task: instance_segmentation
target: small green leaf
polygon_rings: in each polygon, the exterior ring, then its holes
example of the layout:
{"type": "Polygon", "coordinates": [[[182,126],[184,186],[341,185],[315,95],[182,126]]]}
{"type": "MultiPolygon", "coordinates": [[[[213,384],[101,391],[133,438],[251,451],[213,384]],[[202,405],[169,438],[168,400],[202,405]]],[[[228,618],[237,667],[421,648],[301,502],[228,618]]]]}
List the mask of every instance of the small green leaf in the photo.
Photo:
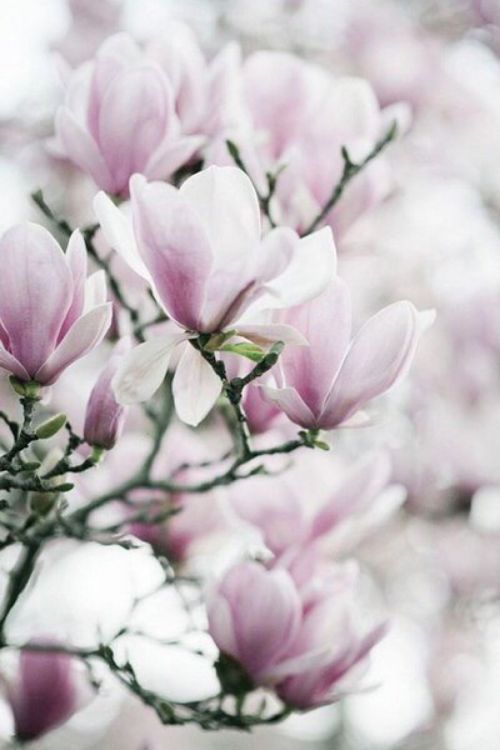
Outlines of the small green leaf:
{"type": "Polygon", "coordinates": [[[35,434],[38,439],[47,439],[52,437],[65,425],[67,417],[62,413],[58,413],[44,422],[36,428],[35,434]]]}
{"type": "Polygon", "coordinates": [[[221,351],[231,352],[249,359],[254,362],[260,362],[265,354],[263,349],[255,344],[243,342],[241,343],[231,344],[227,344],[221,347],[221,351]]]}

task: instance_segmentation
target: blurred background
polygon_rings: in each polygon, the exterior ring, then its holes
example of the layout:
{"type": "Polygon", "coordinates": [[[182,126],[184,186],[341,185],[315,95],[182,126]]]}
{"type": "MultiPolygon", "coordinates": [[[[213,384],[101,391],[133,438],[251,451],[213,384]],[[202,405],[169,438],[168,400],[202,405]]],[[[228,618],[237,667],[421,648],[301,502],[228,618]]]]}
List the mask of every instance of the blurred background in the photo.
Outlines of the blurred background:
{"type": "MultiPolygon", "coordinates": [[[[38,219],[28,195],[41,186],[57,206],[83,222],[92,219],[89,199],[96,190],[51,157],[45,145],[53,132],[53,112],[62,99],[61,59],[73,67],[90,58],[104,38],[118,30],[128,30],[141,42],[154,37],[173,17],[189,24],[209,58],[231,40],[240,44],[245,54],[257,49],[289,50],[328,69],[334,75],[356,75],[369,80],[382,106],[406,101],[412,114],[407,134],[387,152],[393,178],[386,199],[350,227],[340,240],[341,272],[355,284],[360,309],[370,309],[384,301],[407,297],[421,308],[436,308],[438,319],[423,341],[411,378],[389,402],[383,419],[356,437],[356,448],[375,445],[391,450],[395,482],[406,497],[401,509],[355,550],[377,590],[368,592],[392,619],[390,634],[374,652],[369,692],[248,736],[231,733],[206,734],[190,729],[163,729],[149,711],[112,688],[63,728],[38,743],[39,748],[114,748],[140,750],[214,748],[254,748],[316,750],[496,750],[500,747],[500,89],[500,0],[111,0],[1,0],[0,11],[0,229],[26,218],[38,219]]],[[[126,588],[123,584],[125,559],[120,550],[100,550],[89,560],[74,552],[55,561],[46,585],[59,595],[41,621],[66,613],[74,628],[97,623],[111,631],[144,583],[148,561],[139,550],[128,563],[126,588]],[[76,582],[87,603],[82,612],[70,597],[76,582]]],[[[196,663],[185,665],[173,656],[162,665],[153,649],[144,659],[155,666],[155,683],[189,697],[193,680],[210,686],[213,676],[196,663]]],[[[174,608],[165,600],[148,617],[164,618],[175,633],[174,608]]],[[[16,627],[27,627],[35,609],[25,608],[16,627]]],[[[38,601],[37,618],[44,607],[42,592],[38,601]]],[[[351,438],[345,436],[343,450],[349,452],[351,438]]]]}

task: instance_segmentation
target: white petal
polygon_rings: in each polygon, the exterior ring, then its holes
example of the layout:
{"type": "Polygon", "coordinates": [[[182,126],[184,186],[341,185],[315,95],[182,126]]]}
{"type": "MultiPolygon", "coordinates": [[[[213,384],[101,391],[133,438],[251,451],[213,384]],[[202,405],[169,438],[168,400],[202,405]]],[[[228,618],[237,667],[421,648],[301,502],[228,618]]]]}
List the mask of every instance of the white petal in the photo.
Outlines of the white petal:
{"type": "Polygon", "coordinates": [[[195,348],[187,344],[177,367],[173,382],[173,393],[177,414],[182,421],[192,426],[198,425],[208,413],[215,403],[221,392],[222,382],[206,361],[195,348]]]}
{"type": "Polygon", "coordinates": [[[106,276],[104,270],[100,270],[95,272],[88,277],[85,284],[85,291],[83,312],[86,313],[95,307],[105,303],[107,298],[106,276]]]}
{"type": "Polygon", "coordinates": [[[176,333],[154,338],[141,344],[133,349],[124,357],[123,361],[112,382],[113,387],[117,401],[122,404],[131,404],[147,400],[154,394],[161,384],[166,374],[173,349],[188,337],[186,333],[176,333]]]}
{"type": "Polygon", "coordinates": [[[101,191],[94,197],[94,210],[107,242],[139,276],[149,281],[150,276],[140,256],[134,236],[132,221],[122,210],[118,208],[106,194],[101,191]]]}
{"type": "Polygon", "coordinates": [[[268,308],[279,308],[295,306],[310,300],[319,295],[333,278],[336,272],[336,249],[330,227],[329,226],[301,239],[298,243],[292,258],[285,271],[266,286],[270,291],[269,297],[261,301],[262,308],[269,301],[268,308]]]}

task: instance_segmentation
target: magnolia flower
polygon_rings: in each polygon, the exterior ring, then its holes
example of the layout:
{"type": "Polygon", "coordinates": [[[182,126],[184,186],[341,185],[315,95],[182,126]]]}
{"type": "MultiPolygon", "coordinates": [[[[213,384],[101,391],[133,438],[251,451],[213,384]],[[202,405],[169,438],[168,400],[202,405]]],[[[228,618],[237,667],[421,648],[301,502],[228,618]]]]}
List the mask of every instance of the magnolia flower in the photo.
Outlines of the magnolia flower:
{"type": "Polygon", "coordinates": [[[100,374],[91,392],[87,405],[84,426],[84,437],[87,444],[108,450],[113,448],[122,431],[127,409],[116,401],[111,383],[125,354],[130,348],[130,342],[128,338],[124,338],[116,346],[107,364],[100,374]]]}
{"type": "Polygon", "coordinates": [[[246,562],[232,567],[209,595],[207,607],[210,634],[221,652],[235,659],[256,684],[265,684],[270,681],[273,669],[285,655],[298,635],[301,618],[301,601],[291,578],[285,570],[268,571],[262,565],[252,562],[246,562]]]}
{"type": "Polygon", "coordinates": [[[106,302],[106,289],[104,273],[100,271],[86,279],[87,259],[84,241],[78,230],[72,234],[65,254],[47,230],[35,224],[27,223],[11,227],[0,240],[0,262],[2,269],[0,276],[0,366],[22,381],[34,381],[41,385],[49,385],[55,382],[63,371],[77,359],[82,357],[101,342],[111,322],[111,304],[106,302]]]}
{"type": "Polygon", "coordinates": [[[243,119],[241,91],[241,53],[238,46],[234,43],[227,44],[211,61],[207,62],[194,33],[186,24],[172,20],[161,34],[150,41],[145,48],[147,56],[158,63],[166,74],[173,90],[176,111],[182,126],[183,133],[212,136],[226,132],[228,128],[239,125],[243,119]]]}
{"type": "Polygon", "coordinates": [[[125,34],[117,34],[106,41],[100,48],[93,62],[77,69],[70,78],[65,103],[56,113],[56,131],[57,149],[78,167],[92,176],[97,185],[113,195],[127,194],[129,179],[133,173],[139,172],[153,179],[167,178],[189,159],[203,141],[198,137],[182,137],[175,109],[172,88],[165,74],[158,65],[142,56],[134,41],[125,34]]]}
{"type": "Polygon", "coordinates": [[[244,562],[231,568],[209,594],[207,607],[210,633],[221,652],[238,663],[253,685],[274,686],[278,694],[287,704],[302,709],[311,708],[331,702],[346,690],[355,688],[360,676],[360,666],[366,665],[368,654],[384,633],[384,627],[378,627],[361,636],[355,622],[354,591],[352,585],[352,576],[348,577],[341,571],[334,573],[329,586],[314,603],[305,606],[290,575],[283,569],[268,570],[256,562],[244,562]]]}
{"type": "Polygon", "coordinates": [[[367,402],[386,391],[404,376],[413,358],[421,329],[418,312],[410,302],[402,301],[389,305],[368,320],[351,341],[351,299],[347,285],[337,277],[320,296],[308,303],[287,311],[282,318],[304,334],[311,345],[306,348],[285,350],[280,359],[276,374],[278,388],[262,385],[265,397],[280,407],[292,422],[308,429],[331,429],[347,423],[360,423],[364,417],[359,411],[367,402]]]}
{"type": "Polygon", "coordinates": [[[326,229],[301,240],[292,230],[278,228],[261,237],[261,218],[257,196],[251,182],[240,169],[212,167],[187,179],[179,189],[163,183],[148,183],[142,176],[134,176],[130,187],[133,224],[103,192],[96,197],[95,210],[108,243],[115,248],[136,272],[148,280],[159,302],[176,326],[173,332],[153,338],[132,350],[114,380],[117,398],[122,404],[147,400],[163,381],[173,349],[180,344],[185,344],[173,381],[173,392],[178,415],[186,423],[196,425],[208,412],[221,392],[221,382],[197,350],[186,342],[202,334],[222,334],[224,342],[237,335],[263,346],[279,340],[288,343],[305,345],[305,339],[286,323],[262,323],[262,312],[273,307],[286,307],[309,299],[321,292],[335,271],[335,249],[330,230],[326,229]]]}
{"type": "Polygon", "coordinates": [[[7,682],[7,698],[13,713],[16,738],[21,741],[28,741],[36,739],[64,723],[75,713],[83,708],[93,696],[84,668],[72,657],[64,653],[31,651],[27,650],[21,653],[17,679],[7,682]]]}

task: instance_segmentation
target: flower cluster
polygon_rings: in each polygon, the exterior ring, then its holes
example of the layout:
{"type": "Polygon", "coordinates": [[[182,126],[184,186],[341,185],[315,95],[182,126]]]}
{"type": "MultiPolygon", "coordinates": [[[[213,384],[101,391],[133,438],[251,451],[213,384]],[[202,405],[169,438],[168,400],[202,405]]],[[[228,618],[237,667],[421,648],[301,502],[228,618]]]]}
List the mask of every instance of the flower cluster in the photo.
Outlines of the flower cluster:
{"type": "Polygon", "coordinates": [[[7,560],[9,579],[0,601],[0,667],[3,648],[20,652],[13,674],[1,679],[19,741],[35,739],[68,721],[87,701],[100,699],[95,664],[153,709],[163,724],[246,729],[332,703],[363,687],[371,651],[388,630],[383,606],[364,596],[363,577],[355,560],[364,541],[398,509],[405,496],[394,484],[405,473],[384,436],[394,414],[380,427],[371,416],[374,406],[403,411],[404,391],[386,395],[406,378],[433,311],[419,312],[408,296],[427,306],[426,296],[379,291],[376,282],[356,274],[350,253],[394,197],[396,167],[390,156],[392,140],[405,137],[411,117],[398,96],[386,99],[363,77],[337,75],[295,54],[260,49],[244,57],[233,43],[208,60],[190,29],[176,22],[164,33],[141,44],[123,31],[107,38],[77,69],[62,66],[66,92],[54,115],[54,137],[43,145],[54,166],[93,193],[93,200],[52,210],[39,190],[33,197],[53,232],[34,223],[15,225],[0,237],[0,392],[7,405],[0,412],[1,551],[19,550],[7,560]],[[39,574],[76,554],[72,545],[105,555],[111,550],[132,566],[126,585],[140,578],[134,555],[146,551],[154,586],[145,586],[116,628],[94,629],[92,646],[81,637],[48,637],[44,618],[27,637],[10,626],[38,586],[39,574]],[[170,608],[190,620],[185,632],[156,640],[188,651],[193,629],[205,646],[212,688],[191,700],[167,699],[147,686],[128,646],[145,633],[134,628],[136,603],[168,588],[170,608]],[[274,702],[253,713],[245,699],[253,691],[272,693],[274,702]],[[342,431],[372,424],[372,431],[342,431]]]}

